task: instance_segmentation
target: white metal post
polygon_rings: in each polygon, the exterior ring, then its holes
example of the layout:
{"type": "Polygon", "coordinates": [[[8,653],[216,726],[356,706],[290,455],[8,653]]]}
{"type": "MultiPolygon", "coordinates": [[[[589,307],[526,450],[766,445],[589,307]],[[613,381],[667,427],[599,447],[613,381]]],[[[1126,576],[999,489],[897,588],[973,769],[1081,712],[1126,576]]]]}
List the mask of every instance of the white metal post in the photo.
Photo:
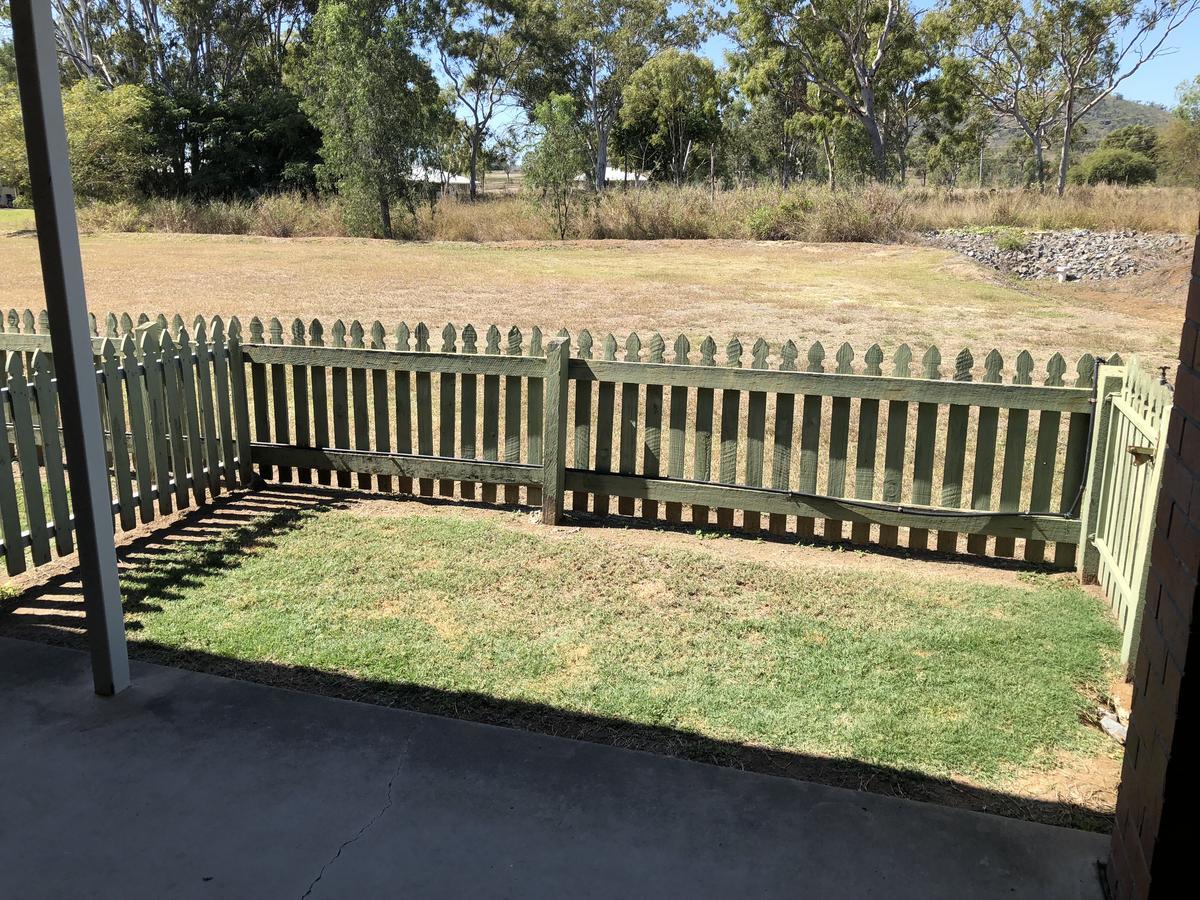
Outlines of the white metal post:
{"type": "Polygon", "coordinates": [[[63,114],[55,33],[49,0],[11,0],[11,22],[43,280],[57,380],[95,690],[100,695],[112,695],[129,686],[129,665],[123,622],[105,452],[63,114]]]}

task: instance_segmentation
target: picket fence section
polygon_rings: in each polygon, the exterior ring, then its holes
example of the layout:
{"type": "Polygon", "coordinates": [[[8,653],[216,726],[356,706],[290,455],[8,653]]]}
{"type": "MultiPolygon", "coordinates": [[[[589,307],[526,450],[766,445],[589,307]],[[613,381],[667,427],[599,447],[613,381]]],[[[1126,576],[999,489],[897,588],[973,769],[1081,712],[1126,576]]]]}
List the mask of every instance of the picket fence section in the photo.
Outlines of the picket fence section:
{"type": "MultiPolygon", "coordinates": [[[[113,513],[117,529],[128,530],[174,512],[202,504],[223,491],[247,486],[252,475],[245,405],[234,400],[245,393],[239,338],[234,328],[228,336],[219,317],[208,327],[199,320],[192,335],[180,323],[171,331],[161,322],[144,321],[140,330],[131,323],[121,336],[96,337],[97,383],[109,461],[113,513]]],[[[0,442],[0,551],[12,576],[74,552],[73,520],[60,431],[57,386],[46,327],[37,328],[31,313],[17,319],[10,313],[5,334],[0,335],[4,374],[0,412],[8,439],[0,442]]]]}

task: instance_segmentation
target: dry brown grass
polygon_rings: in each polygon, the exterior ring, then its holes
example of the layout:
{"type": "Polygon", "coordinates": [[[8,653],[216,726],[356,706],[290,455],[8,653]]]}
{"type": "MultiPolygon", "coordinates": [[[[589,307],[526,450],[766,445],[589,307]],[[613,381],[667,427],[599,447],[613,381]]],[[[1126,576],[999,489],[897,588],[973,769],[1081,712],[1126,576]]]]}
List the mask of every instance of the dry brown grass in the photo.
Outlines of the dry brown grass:
{"type": "MultiPolygon", "coordinates": [[[[902,341],[910,342],[917,358],[931,342],[940,345],[948,365],[959,348],[969,345],[979,359],[994,345],[1010,360],[1027,347],[1041,364],[1051,352],[1137,352],[1155,365],[1170,362],[1178,343],[1188,262],[1182,253],[1171,269],[1106,286],[1016,284],[945,250],[900,245],[764,243],[733,241],[605,242],[472,244],[431,243],[403,244],[357,239],[278,239],[216,236],[104,234],[83,237],[90,306],[96,312],[196,313],[263,317],[382,320],[390,333],[397,322],[427,321],[436,335],[444,322],[538,326],[546,331],[591,329],[594,335],[663,332],[669,343],[682,331],[696,344],[711,333],[721,345],[735,334],[748,344],[760,334],[774,346],[789,338],[803,346],[821,339],[831,359],[841,341],[849,341],[859,354],[878,341],[888,355],[902,341]]],[[[42,307],[36,240],[27,235],[0,237],[0,266],[6,274],[5,306],[42,307]]]]}

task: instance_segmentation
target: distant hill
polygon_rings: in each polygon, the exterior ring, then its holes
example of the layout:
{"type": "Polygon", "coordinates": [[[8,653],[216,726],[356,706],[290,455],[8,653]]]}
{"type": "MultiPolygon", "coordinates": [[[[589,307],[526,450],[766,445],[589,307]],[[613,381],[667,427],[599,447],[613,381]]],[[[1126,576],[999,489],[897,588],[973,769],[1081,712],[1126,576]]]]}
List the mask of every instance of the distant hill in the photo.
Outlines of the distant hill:
{"type": "MultiPolygon", "coordinates": [[[[1074,146],[1090,148],[1095,146],[1109,133],[1126,125],[1143,124],[1158,127],[1166,124],[1171,116],[1169,110],[1162,106],[1127,99],[1115,93],[1101,101],[1081,122],[1082,129],[1077,131],[1074,146]]],[[[1005,120],[989,142],[990,146],[998,150],[1022,135],[1020,128],[1005,120]]]]}

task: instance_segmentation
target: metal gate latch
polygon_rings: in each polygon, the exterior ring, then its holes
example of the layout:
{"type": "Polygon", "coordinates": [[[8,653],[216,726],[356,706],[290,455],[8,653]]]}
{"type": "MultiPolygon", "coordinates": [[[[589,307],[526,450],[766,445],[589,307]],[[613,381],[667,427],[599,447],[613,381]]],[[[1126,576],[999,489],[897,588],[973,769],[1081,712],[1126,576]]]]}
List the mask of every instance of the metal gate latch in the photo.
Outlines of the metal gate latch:
{"type": "Polygon", "coordinates": [[[1128,445],[1127,450],[1134,458],[1134,466],[1140,466],[1152,460],[1155,454],[1155,448],[1153,447],[1134,445],[1128,445]]]}

